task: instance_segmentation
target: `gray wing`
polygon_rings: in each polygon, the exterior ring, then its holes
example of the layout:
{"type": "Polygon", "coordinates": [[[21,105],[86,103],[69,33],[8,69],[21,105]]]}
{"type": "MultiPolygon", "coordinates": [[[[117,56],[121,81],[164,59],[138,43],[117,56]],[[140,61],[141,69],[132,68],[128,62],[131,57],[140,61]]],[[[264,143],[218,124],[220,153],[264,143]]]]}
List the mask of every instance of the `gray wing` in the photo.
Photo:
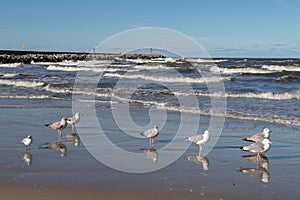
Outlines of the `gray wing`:
{"type": "Polygon", "coordinates": [[[154,128],[147,130],[142,134],[147,137],[152,138],[156,136],[157,136],[158,132],[159,131],[155,128],[154,128]]]}
{"type": "Polygon", "coordinates": [[[244,147],[244,150],[250,151],[256,153],[258,153],[264,150],[264,146],[263,144],[259,142],[260,143],[254,143],[248,146],[244,147]]]}
{"type": "Polygon", "coordinates": [[[258,133],[254,135],[253,135],[243,139],[243,140],[255,142],[262,142],[265,138],[263,134],[264,133],[258,133]]]}
{"type": "Polygon", "coordinates": [[[203,139],[203,135],[196,135],[194,136],[193,136],[186,138],[186,140],[192,142],[196,143],[201,140],[203,139]]]}

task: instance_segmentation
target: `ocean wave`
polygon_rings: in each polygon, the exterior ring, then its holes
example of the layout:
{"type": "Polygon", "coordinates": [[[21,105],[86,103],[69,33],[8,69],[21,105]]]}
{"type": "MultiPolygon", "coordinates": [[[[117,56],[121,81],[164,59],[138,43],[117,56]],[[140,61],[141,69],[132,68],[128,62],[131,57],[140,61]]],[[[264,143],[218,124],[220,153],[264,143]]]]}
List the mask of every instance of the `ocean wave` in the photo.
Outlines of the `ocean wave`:
{"type": "Polygon", "coordinates": [[[0,95],[0,98],[3,99],[52,99],[61,100],[64,98],[60,98],[47,95],[0,95]]]}
{"type": "Polygon", "coordinates": [[[6,80],[2,80],[1,78],[0,83],[2,85],[6,85],[20,87],[34,88],[38,87],[42,87],[48,84],[45,84],[47,83],[32,81],[22,81],[6,80]]]}
{"type": "Polygon", "coordinates": [[[220,93],[222,92],[216,93],[205,93],[193,91],[189,92],[180,92],[160,91],[148,91],[150,92],[143,91],[143,95],[147,94],[156,96],[190,96],[205,97],[212,98],[210,97],[217,98],[245,98],[254,99],[275,100],[280,100],[278,101],[287,100],[291,100],[296,99],[296,100],[300,99],[300,92],[295,92],[275,93],[270,92],[260,93],[250,93],[252,92],[239,94],[227,93],[220,93]]]}
{"type": "Polygon", "coordinates": [[[190,62],[201,63],[219,63],[229,61],[226,59],[212,59],[196,58],[188,58],[190,59],[185,59],[190,62]]]}
{"type": "Polygon", "coordinates": [[[131,102],[135,102],[143,104],[145,106],[149,107],[153,106],[159,109],[177,112],[189,113],[194,114],[209,116],[223,117],[250,121],[258,121],[274,123],[281,124],[296,126],[300,126],[300,122],[297,120],[288,119],[276,117],[264,117],[252,116],[246,113],[242,114],[225,112],[214,112],[210,110],[205,110],[197,108],[195,108],[172,106],[168,105],[168,103],[164,102],[147,101],[143,100],[128,99],[119,97],[117,99],[121,100],[124,103],[131,102]]]}
{"type": "Polygon", "coordinates": [[[135,69],[144,70],[149,70],[164,69],[168,69],[170,68],[166,66],[161,64],[157,65],[147,65],[143,64],[145,65],[138,65],[134,66],[135,69]]]}
{"type": "Polygon", "coordinates": [[[8,63],[6,64],[0,64],[0,68],[14,68],[21,67],[24,65],[21,63],[8,63]]]}
{"type": "Polygon", "coordinates": [[[16,73],[8,73],[6,74],[0,74],[1,77],[4,78],[13,78],[17,77],[22,76],[22,74],[16,73]]]}
{"type": "Polygon", "coordinates": [[[258,68],[222,68],[215,66],[214,66],[210,68],[210,71],[216,73],[233,74],[251,74],[263,74],[274,73],[275,71],[266,70],[258,68]]]}
{"type": "Polygon", "coordinates": [[[140,79],[157,82],[176,83],[198,83],[205,84],[214,82],[229,81],[232,79],[229,77],[216,77],[218,76],[210,77],[191,78],[189,77],[173,77],[153,76],[148,76],[140,74],[131,74],[133,75],[127,74],[123,75],[121,74],[107,73],[103,76],[110,77],[120,78],[131,79],[140,79]]]}
{"type": "Polygon", "coordinates": [[[54,93],[65,94],[69,95],[86,96],[107,97],[111,97],[111,94],[109,93],[92,92],[86,91],[73,90],[73,88],[68,89],[64,88],[59,88],[54,86],[50,84],[47,85],[47,86],[43,88],[46,91],[54,93]]]}
{"type": "Polygon", "coordinates": [[[199,92],[191,93],[178,92],[174,92],[174,95],[184,96],[188,96],[193,95],[201,97],[206,97],[225,98],[244,98],[255,99],[274,100],[285,100],[300,99],[300,92],[295,92],[275,93],[271,92],[259,93],[250,93],[252,92],[239,94],[227,93],[203,93],[199,92]]]}
{"type": "Polygon", "coordinates": [[[285,71],[287,71],[300,72],[300,67],[298,66],[287,66],[271,65],[264,65],[260,68],[264,69],[268,69],[267,70],[280,72],[285,71]]]}
{"type": "Polygon", "coordinates": [[[105,67],[101,68],[97,67],[99,68],[93,67],[64,67],[55,65],[51,65],[47,67],[47,70],[60,71],[76,72],[81,71],[85,71],[102,72],[106,72],[104,71],[111,72],[115,72],[123,70],[120,68],[109,68],[105,67]]]}

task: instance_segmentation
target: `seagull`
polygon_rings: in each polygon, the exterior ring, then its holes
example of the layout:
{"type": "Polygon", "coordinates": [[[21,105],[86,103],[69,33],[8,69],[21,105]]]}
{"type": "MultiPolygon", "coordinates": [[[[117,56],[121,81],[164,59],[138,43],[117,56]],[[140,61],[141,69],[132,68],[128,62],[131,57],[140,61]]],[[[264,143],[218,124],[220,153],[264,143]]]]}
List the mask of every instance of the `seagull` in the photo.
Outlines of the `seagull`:
{"type": "Polygon", "coordinates": [[[243,140],[251,142],[261,142],[265,139],[269,139],[271,131],[267,128],[264,128],[262,133],[258,133],[256,134],[243,139],[243,140]]]}
{"type": "Polygon", "coordinates": [[[33,140],[31,135],[28,135],[28,136],[20,141],[26,146],[26,150],[29,150],[30,148],[31,143],[32,145],[33,140]]]}
{"type": "Polygon", "coordinates": [[[272,143],[269,139],[265,139],[261,142],[254,143],[252,144],[247,146],[241,147],[240,148],[241,150],[246,151],[247,151],[258,154],[259,157],[261,153],[263,153],[267,152],[270,148],[270,144],[272,144],[272,143]]]}
{"type": "Polygon", "coordinates": [[[141,133],[141,135],[146,137],[149,138],[150,138],[150,145],[153,145],[154,143],[154,138],[158,136],[159,133],[158,126],[155,125],[154,128],[144,131],[146,132],[141,133]]]}
{"type": "Polygon", "coordinates": [[[80,118],[80,113],[75,113],[75,115],[73,117],[67,118],[67,123],[71,125],[72,125],[72,132],[74,132],[75,128],[75,124],[79,122],[80,118]]]}
{"type": "Polygon", "coordinates": [[[62,135],[62,132],[61,131],[66,128],[67,124],[67,118],[64,117],[60,120],[62,121],[54,122],[49,124],[45,124],[45,126],[53,129],[58,130],[58,135],[60,139],[62,135]]]}
{"type": "Polygon", "coordinates": [[[200,135],[197,135],[186,138],[185,140],[188,141],[198,144],[200,148],[199,151],[199,155],[201,154],[202,150],[202,145],[208,142],[209,138],[210,138],[210,134],[208,130],[205,130],[204,134],[200,135]]]}

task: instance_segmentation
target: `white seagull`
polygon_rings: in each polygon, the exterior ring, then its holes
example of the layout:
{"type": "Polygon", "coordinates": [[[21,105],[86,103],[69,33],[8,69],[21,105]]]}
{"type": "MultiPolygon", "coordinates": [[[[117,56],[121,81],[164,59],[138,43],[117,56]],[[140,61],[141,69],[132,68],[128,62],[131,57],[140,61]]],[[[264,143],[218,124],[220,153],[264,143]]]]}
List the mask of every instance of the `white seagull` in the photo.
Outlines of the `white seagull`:
{"type": "Polygon", "coordinates": [[[31,143],[32,145],[33,140],[31,135],[28,135],[28,136],[20,141],[26,146],[26,150],[29,150],[30,148],[31,143]]]}
{"type": "Polygon", "coordinates": [[[199,146],[199,155],[201,154],[202,150],[202,145],[208,142],[209,138],[210,138],[210,134],[208,130],[205,130],[204,134],[198,135],[193,136],[186,138],[186,141],[192,142],[198,144],[199,146]]]}
{"type": "Polygon", "coordinates": [[[58,131],[58,135],[60,139],[62,135],[62,132],[61,131],[66,128],[67,124],[67,119],[68,118],[64,117],[60,120],[62,121],[54,122],[49,124],[45,124],[45,126],[56,130],[58,131]]]}
{"type": "Polygon", "coordinates": [[[269,139],[271,131],[267,128],[264,128],[262,133],[258,133],[256,134],[243,139],[243,140],[251,142],[261,142],[265,139],[269,139]]]}
{"type": "Polygon", "coordinates": [[[267,152],[270,148],[270,144],[272,144],[272,143],[269,139],[265,139],[261,142],[254,143],[252,144],[247,146],[241,147],[240,148],[241,150],[246,151],[247,151],[258,154],[259,157],[261,153],[263,153],[267,152]]]}
{"type": "Polygon", "coordinates": [[[149,138],[150,138],[150,145],[153,145],[154,141],[154,138],[158,136],[159,133],[158,126],[155,125],[154,128],[144,131],[146,132],[141,133],[141,135],[146,137],[149,138]]]}
{"type": "Polygon", "coordinates": [[[79,122],[80,118],[80,113],[75,113],[75,115],[73,117],[67,118],[67,123],[71,125],[72,125],[72,132],[74,132],[75,128],[75,124],[79,122]]]}

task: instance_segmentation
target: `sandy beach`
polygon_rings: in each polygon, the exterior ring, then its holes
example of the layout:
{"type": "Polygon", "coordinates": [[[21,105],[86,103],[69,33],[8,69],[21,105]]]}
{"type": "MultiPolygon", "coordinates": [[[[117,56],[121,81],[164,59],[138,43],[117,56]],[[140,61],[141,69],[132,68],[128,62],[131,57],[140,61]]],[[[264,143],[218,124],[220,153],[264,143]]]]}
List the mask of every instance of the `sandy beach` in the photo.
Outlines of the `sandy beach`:
{"type": "MultiPolygon", "coordinates": [[[[106,166],[97,160],[87,151],[84,143],[77,146],[71,141],[65,139],[61,141],[67,146],[67,154],[63,157],[59,151],[51,149],[42,149],[38,147],[46,142],[56,142],[57,134],[55,130],[48,129],[43,124],[56,119],[58,115],[68,117],[71,113],[71,106],[69,101],[21,100],[6,101],[2,99],[0,116],[1,120],[0,124],[2,136],[1,145],[1,199],[14,199],[22,193],[22,199],[50,199],[54,195],[61,195],[65,198],[79,199],[87,196],[91,199],[101,196],[111,199],[117,199],[121,197],[127,199],[151,198],[164,199],[168,198],[181,199],[266,199],[297,199],[299,192],[296,188],[299,182],[299,173],[297,169],[299,165],[300,159],[298,152],[298,127],[281,125],[270,123],[238,120],[227,118],[222,134],[217,143],[207,157],[197,162],[198,145],[191,145],[184,155],[170,165],[160,170],[148,173],[135,174],[120,172],[106,166]],[[273,143],[271,149],[267,154],[262,167],[258,167],[256,163],[245,157],[253,154],[237,150],[239,146],[250,144],[240,139],[254,132],[261,130],[266,126],[273,131],[271,137],[273,143]],[[25,151],[25,147],[20,143],[20,139],[29,133],[33,136],[34,142],[29,152],[25,151]],[[253,170],[254,174],[239,172],[241,168],[253,170]],[[27,152],[30,156],[24,159],[27,152]]],[[[110,117],[111,109],[103,106],[97,108],[99,121],[105,125],[104,130],[109,132],[112,139],[117,145],[132,151],[140,152],[142,148],[149,147],[148,140],[140,139],[129,141],[114,137],[120,130],[114,128],[114,123],[110,117]]],[[[154,146],[157,149],[161,148],[169,141],[173,126],[166,126],[161,132],[154,146]]],[[[206,127],[209,121],[209,117],[202,116],[199,128],[199,133],[206,127]]],[[[174,120],[171,124],[177,123],[179,112],[168,112],[169,119],[174,120]]],[[[132,109],[136,117],[142,119],[145,108],[132,109]]],[[[145,163],[154,164],[162,159],[159,155],[156,162],[145,154],[145,163]]],[[[67,135],[71,130],[71,126],[62,132],[67,135]]],[[[173,141],[176,143],[187,142],[183,140],[173,141]]],[[[168,151],[181,151],[175,148],[168,151]]]]}

